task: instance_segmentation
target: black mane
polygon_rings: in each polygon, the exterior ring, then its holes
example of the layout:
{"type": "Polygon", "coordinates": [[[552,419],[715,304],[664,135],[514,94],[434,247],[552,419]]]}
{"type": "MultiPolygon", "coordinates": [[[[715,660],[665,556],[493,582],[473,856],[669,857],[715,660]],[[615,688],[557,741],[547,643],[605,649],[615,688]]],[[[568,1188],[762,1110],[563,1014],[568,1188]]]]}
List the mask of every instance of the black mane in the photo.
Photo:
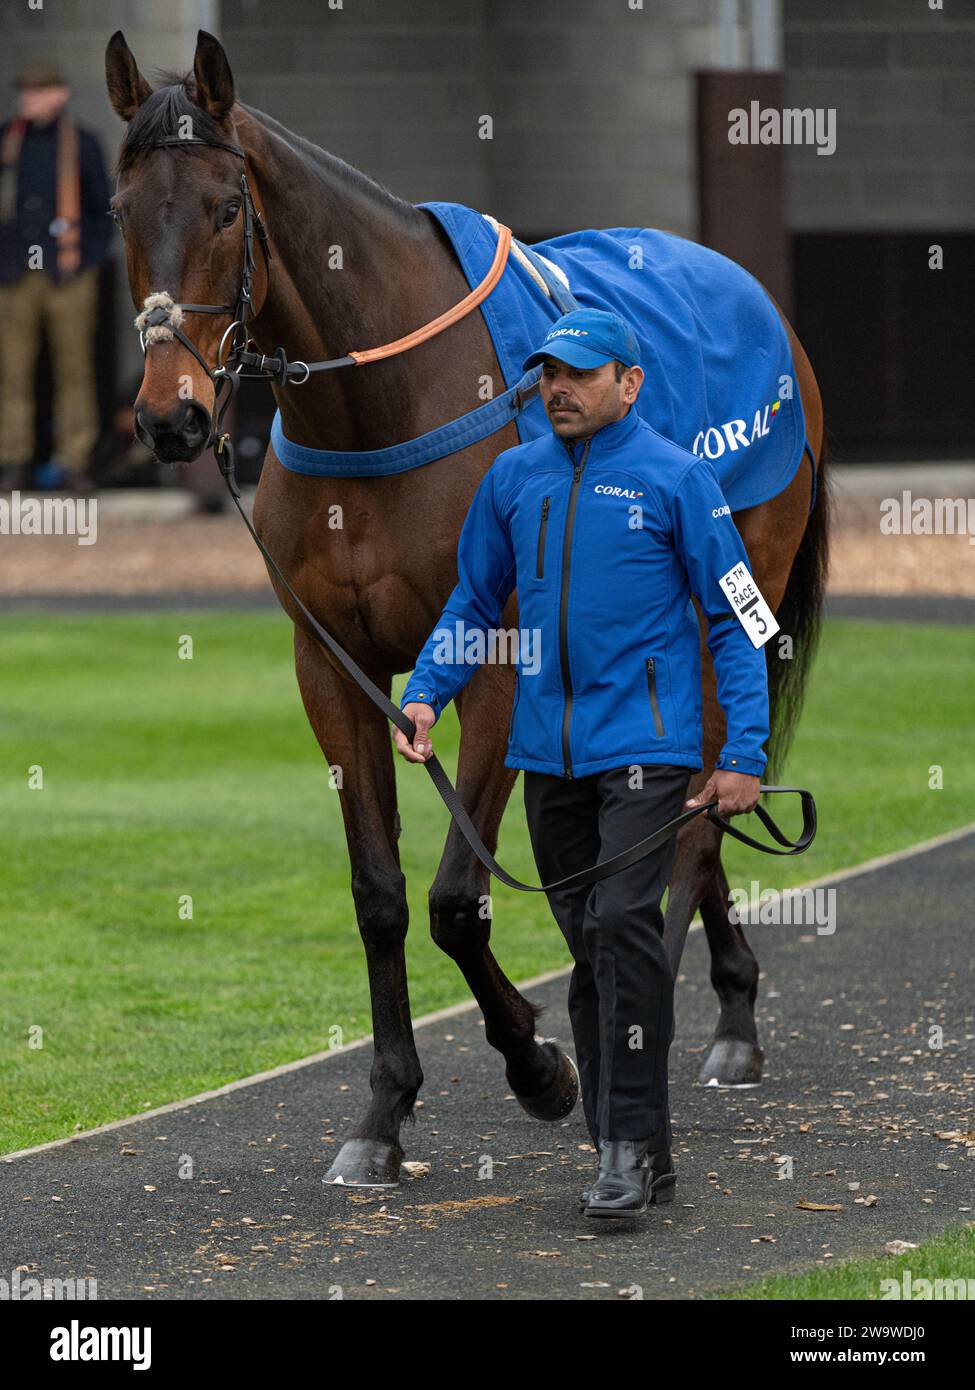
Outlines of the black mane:
{"type": "Polygon", "coordinates": [[[378,181],[333,153],[291,130],[273,117],[245,103],[240,103],[244,111],[253,118],[268,132],[282,140],[294,154],[300,158],[307,168],[322,177],[338,175],[345,183],[388,204],[393,204],[403,215],[424,222],[424,215],[410,202],[400,198],[378,181]]]}
{"type": "MultiPolygon", "coordinates": [[[[195,86],[193,74],[159,73],[158,77],[165,85],[153,91],[128,124],[116,165],[116,172],[120,173],[131,167],[142,151],[157,141],[180,137],[180,118],[190,117],[194,135],[201,141],[223,143],[228,139],[227,132],[194,101],[195,86]]],[[[355,188],[396,207],[400,214],[423,223],[423,216],[412,203],[399,198],[377,181],[334,155],[294,132],[263,112],[242,103],[243,109],[268,131],[284,141],[309,169],[321,176],[336,175],[355,188]]]]}

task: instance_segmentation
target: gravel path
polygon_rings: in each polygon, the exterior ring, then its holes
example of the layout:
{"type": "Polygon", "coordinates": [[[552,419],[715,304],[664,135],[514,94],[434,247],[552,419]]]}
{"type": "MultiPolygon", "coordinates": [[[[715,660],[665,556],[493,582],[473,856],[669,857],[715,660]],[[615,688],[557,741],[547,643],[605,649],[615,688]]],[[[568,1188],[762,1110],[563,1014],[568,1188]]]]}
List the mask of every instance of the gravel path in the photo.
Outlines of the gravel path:
{"type": "MultiPolygon", "coordinates": [[[[118,594],[128,596],[180,591],[257,593],[269,587],[264,564],[236,512],[204,517],[186,512],[193,499],[177,490],[105,494],[100,500],[96,543],[80,546],[74,536],[0,536],[0,595],[118,594]]],[[[924,496],[920,473],[906,473],[904,479],[880,475],[868,492],[869,470],[859,470],[846,481],[837,480],[829,591],[839,594],[975,596],[975,551],[967,535],[929,536],[885,536],[880,534],[880,498],[888,492],[900,499],[902,483],[924,496]]],[[[958,469],[959,477],[931,478],[929,492],[940,486],[950,495],[964,495],[963,479],[975,471],[958,469]]]]}
{"type": "MultiPolygon", "coordinates": [[[[678,1182],[676,1201],[632,1222],[595,1223],[579,1215],[574,1199],[593,1169],[581,1108],[551,1127],[528,1119],[505,1088],[501,1061],[484,1042],[479,1013],[474,1008],[423,1026],[416,1035],[426,1078],[415,1127],[405,1126],[406,1158],[427,1168],[392,1191],[349,1191],[320,1181],[367,1093],[371,1049],[361,1046],[211,1100],[0,1165],[0,1268],[49,1277],[96,1277],[101,1299],[320,1298],[389,1299],[595,1299],[692,1297],[771,1274],[882,1253],[889,1240],[916,1242],[975,1218],[975,1011],[971,990],[975,952],[969,917],[975,885],[975,833],[836,883],[836,932],[822,935],[812,927],[754,925],[748,933],[764,970],[758,1012],[768,1075],[759,1088],[724,1091],[696,1087],[693,1081],[716,1016],[702,931],[691,932],[678,994],[678,1031],[670,1064],[678,1182]],[[943,1047],[928,1047],[933,1025],[943,1028],[943,1047]],[[792,1179],[779,1178],[784,1156],[792,1159],[792,1179]],[[801,1209],[803,1201],[840,1209],[801,1209]]],[[[568,1040],[564,975],[527,991],[546,1006],[544,1033],[568,1040]]],[[[515,907],[507,897],[496,915],[496,937],[503,960],[504,914],[515,907]]]]}

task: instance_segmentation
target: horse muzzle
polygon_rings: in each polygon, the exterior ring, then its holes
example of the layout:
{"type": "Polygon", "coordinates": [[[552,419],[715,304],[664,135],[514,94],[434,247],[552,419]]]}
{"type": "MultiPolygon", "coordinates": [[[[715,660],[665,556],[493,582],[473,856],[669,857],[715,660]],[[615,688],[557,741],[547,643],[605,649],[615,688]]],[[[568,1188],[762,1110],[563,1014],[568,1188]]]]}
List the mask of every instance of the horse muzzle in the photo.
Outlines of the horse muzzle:
{"type": "Polygon", "coordinates": [[[211,426],[210,414],[204,406],[195,400],[181,401],[171,410],[160,414],[144,405],[136,407],[134,424],[136,437],[151,450],[160,461],[168,463],[190,462],[198,458],[210,438],[211,426]]]}

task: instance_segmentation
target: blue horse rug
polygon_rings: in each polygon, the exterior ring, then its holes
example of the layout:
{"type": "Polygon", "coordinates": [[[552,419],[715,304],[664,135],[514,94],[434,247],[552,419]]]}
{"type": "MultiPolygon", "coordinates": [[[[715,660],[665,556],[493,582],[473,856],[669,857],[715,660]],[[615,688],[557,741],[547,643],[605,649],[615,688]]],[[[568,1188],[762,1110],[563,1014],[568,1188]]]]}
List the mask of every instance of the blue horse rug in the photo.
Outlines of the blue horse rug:
{"type": "MultiPolygon", "coordinates": [[[[779,494],[792,481],[807,446],[803,413],[787,335],[777,311],[761,285],[741,267],[716,252],[672,234],[649,229],[619,228],[576,232],[527,247],[517,245],[523,256],[511,255],[500,282],[480,306],[508,389],[499,399],[417,439],[366,454],[305,448],[285,438],[278,413],[272,427],[272,444],[281,464],[295,471],[323,476],[370,476],[403,471],[451,453],[493,432],[514,417],[522,443],[540,436],[552,428],[537,394],[526,404],[522,393],[537,380],[538,369],[524,378],[520,363],[543,340],[549,324],[574,305],[613,310],[630,320],[637,334],[646,378],[635,406],[657,432],[709,461],[733,512],[761,503],[779,494]],[[550,298],[522,262],[528,258],[550,289],[550,298]],[[568,282],[569,294],[550,269],[554,264],[568,282]]],[[[483,215],[457,203],[421,203],[445,229],[471,287],[481,283],[494,258],[498,232],[483,215]]]]}

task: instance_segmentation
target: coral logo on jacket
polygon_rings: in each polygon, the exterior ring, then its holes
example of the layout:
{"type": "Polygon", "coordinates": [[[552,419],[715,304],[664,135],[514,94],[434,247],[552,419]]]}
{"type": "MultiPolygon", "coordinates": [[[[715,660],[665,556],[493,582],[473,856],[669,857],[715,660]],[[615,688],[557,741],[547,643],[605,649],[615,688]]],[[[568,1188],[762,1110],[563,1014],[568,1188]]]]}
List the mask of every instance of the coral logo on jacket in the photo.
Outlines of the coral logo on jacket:
{"type": "Polygon", "coordinates": [[[630,499],[642,497],[645,493],[608,485],[598,484],[594,486],[594,493],[599,494],[630,499]]]}
{"type": "Polygon", "coordinates": [[[739,418],[726,422],[719,427],[710,427],[697,433],[692,446],[692,452],[699,457],[703,454],[708,459],[720,459],[727,451],[735,452],[740,448],[747,448],[756,440],[769,434],[776,415],[780,411],[781,401],[777,400],[755,411],[750,434],[745,419],[739,418]]]}

